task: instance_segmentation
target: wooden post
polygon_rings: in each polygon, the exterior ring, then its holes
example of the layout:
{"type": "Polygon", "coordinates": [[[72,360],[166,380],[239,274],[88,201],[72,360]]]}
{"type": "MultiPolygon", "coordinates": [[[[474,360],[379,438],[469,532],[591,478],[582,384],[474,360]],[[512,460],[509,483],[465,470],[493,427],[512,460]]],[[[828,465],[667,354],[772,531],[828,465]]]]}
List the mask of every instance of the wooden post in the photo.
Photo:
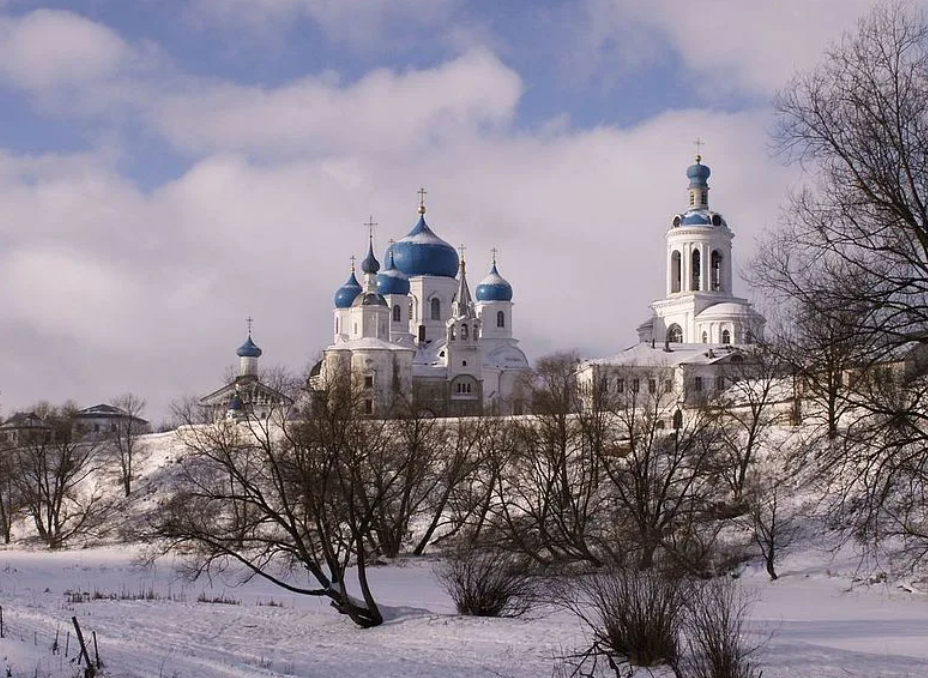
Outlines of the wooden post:
{"type": "Polygon", "coordinates": [[[86,678],[93,678],[95,675],[95,670],[91,662],[82,633],[76,616],[72,616],[72,621],[80,647],[80,653],[77,659],[79,665],[82,655],[86,664],[86,668],[84,674],[86,678]]]}
{"type": "Polygon", "coordinates": [[[99,657],[96,633],[94,629],[92,632],[92,638],[94,647],[95,655],[95,666],[99,669],[103,667],[103,665],[99,657]]]}

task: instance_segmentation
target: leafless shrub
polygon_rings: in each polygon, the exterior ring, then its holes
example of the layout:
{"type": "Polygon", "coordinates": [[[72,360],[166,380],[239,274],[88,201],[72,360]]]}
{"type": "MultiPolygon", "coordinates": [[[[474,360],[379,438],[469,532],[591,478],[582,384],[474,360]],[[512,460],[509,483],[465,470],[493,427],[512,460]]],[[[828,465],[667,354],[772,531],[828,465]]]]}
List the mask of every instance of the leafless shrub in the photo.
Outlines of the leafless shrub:
{"type": "Polygon", "coordinates": [[[578,577],[562,584],[566,587],[561,600],[594,632],[591,649],[576,656],[580,661],[573,675],[588,675],[581,664],[591,665],[604,657],[617,676],[630,667],[649,667],[667,665],[676,670],[680,655],[680,633],[683,621],[683,609],[686,585],[684,580],[669,577],[654,568],[643,570],[628,568],[616,568],[578,577]]]}
{"type": "Polygon", "coordinates": [[[493,549],[461,547],[450,553],[435,569],[437,577],[454,602],[457,610],[461,615],[500,617],[519,617],[528,612],[537,600],[537,587],[538,577],[530,571],[528,559],[493,549]]]}
{"type": "Polygon", "coordinates": [[[760,678],[762,674],[752,658],[761,645],[747,645],[744,640],[745,624],[750,601],[731,578],[715,578],[696,587],[686,606],[685,628],[688,651],[682,661],[683,674],[688,678],[760,678]]]}

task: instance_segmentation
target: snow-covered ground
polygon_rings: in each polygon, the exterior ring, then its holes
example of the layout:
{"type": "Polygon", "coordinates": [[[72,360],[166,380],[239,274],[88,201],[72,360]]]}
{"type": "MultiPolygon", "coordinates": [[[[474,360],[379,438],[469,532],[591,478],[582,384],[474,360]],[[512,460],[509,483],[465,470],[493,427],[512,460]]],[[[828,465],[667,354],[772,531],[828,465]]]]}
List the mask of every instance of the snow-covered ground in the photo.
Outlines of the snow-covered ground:
{"type": "MultiPolygon", "coordinates": [[[[551,676],[560,657],[588,643],[588,632],[567,611],[547,610],[516,620],[459,617],[432,572],[430,559],[408,560],[370,570],[374,591],[390,619],[378,628],[362,630],[329,608],[325,601],[291,594],[261,580],[237,586],[232,578],[190,581],[178,574],[177,562],[165,557],[149,567],[140,564],[140,547],[132,545],[53,552],[15,547],[0,550],[0,601],[6,638],[0,640],[0,674],[18,678],[74,678],[77,646],[69,621],[76,615],[88,639],[94,631],[107,676],[122,678],[200,678],[262,676],[338,677],[533,678],[551,676]],[[236,603],[198,602],[199,598],[232,600],[236,603]],[[60,653],[51,653],[57,634],[60,653]]],[[[779,563],[780,580],[770,583],[761,568],[747,568],[738,582],[757,599],[752,609],[752,640],[771,637],[758,656],[766,678],[928,677],[928,582],[919,586],[924,593],[905,591],[892,584],[854,582],[859,563],[850,552],[836,557],[807,543],[795,545],[779,563]]],[[[127,521],[154,504],[171,483],[177,457],[183,452],[174,434],[147,435],[132,502],[122,514],[127,521]]]]}
{"type": "MultiPolygon", "coordinates": [[[[86,635],[95,630],[107,676],[199,678],[245,676],[384,677],[464,677],[493,676],[534,678],[551,675],[558,656],[582,644],[587,633],[568,613],[556,611],[521,620],[460,618],[432,574],[430,561],[412,561],[373,569],[374,588],[392,616],[381,628],[361,630],[317,600],[290,594],[258,581],[237,587],[222,577],[192,582],[179,577],[173,563],[163,559],[150,568],[136,564],[138,549],[130,547],[55,552],[0,550],[0,589],[6,638],[0,641],[0,667],[15,676],[74,676],[75,639],[72,632],[68,658],[62,653],[71,615],[77,615],[86,635]],[[76,602],[66,591],[116,598],[76,602]],[[234,599],[238,604],[198,602],[199,597],[234,599]],[[50,653],[57,631],[61,654],[50,653]],[[140,594],[157,595],[157,600],[130,600],[140,594]]],[[[757,596],[752,615],[755,635],[773,634],[759,656],[766,677],[928,676],[928,596],[880,584],[857,584],[825,555],[805,551],[785,560],[782,579],[770,584],[761,571],[748,570],[739,581],[757,596]]]]}

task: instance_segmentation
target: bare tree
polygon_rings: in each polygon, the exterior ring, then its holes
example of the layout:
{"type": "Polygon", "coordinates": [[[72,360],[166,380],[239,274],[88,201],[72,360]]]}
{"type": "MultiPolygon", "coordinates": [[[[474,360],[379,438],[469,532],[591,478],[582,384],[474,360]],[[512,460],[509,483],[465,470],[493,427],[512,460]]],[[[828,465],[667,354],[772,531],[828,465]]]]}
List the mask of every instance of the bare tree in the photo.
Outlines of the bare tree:
{"type": "MultiPolygon", "coordinates": [[[[775,409],[778,402],[784,398],[782,391],[790,385],[788,375],[784,375],[778,356],[759,345],[746,361],[735,363],[727,376],[731,385],[721,396],[713,408],[718,417],[719,472],[731,489],[733,502],[736,507],[742,503],[745,487],[749,473],[766,441],[769,432],[778,415],[775,409]]],[[[786,398],[792,395],[791,388],[786,398]]]]}
{"type": "Polygon", "coordinates": [[[13,484],[21,499],[24,511],[33,521],[40,538],[51,548],[59,548],[72,538],[93,534],[102,524],[108,509],[108,504],[102,491],[93,480],[103,463],[96,442],[80,440],[75,431],[75,409],[72,405],[61,408],[42,408],[45,426],[23,437],[13,451],[13,460],[19,472],[15,474],[13,484]]]}
{"type": "Polygon", "coordinates": [[[787,231],[793,250],[792,271],[797,272],[805,260],[817,262],[813,270],[845,285],[826,284],[812,300],[831,311],[853,307],[852,326],[859,333],[873,334],[880,342],[899,343],[924,336],[928,317],[928,163],[928,24],[924,14],[907,2],[883,2],[861,21],[856,30],[827,52],[818,66],[796,76],[775,100],[779,122],[777,141],[780,152],[809,166],[810,186],[797,195],[790,206],[787,231]]]}
{"type": "Polygon", "coordinates": [[[149,430],[147,424],[141,416],[145,407],[145,401],[132,393],[126,393],[112,400],[110,404],[125,413],[124,417],[117,417],[115,421],[116,429],[112,434],[110,440],[116,452],[120,469],[120,478],[125,496],[129,496],[132,488],[133,470],[133,464],[137,451],[139,436],[149,430]]]}
{"type": "Polygon", "coordinates": [[[388,548],[399,550],[405,543],[411,520],[438,510],[441,482],[433,482],[434,467],[426,457],[434,452],[423,420],[414,446],[403,440],[401,429],[410,421],[375,420],[363,415],[362,389],[353,388],[348,376],[333,380],[328,390],[313,393],[312,412],[296,418],[283,407],[270,417],[244,416],[239,419],[183,427],[180,432],[187,449],[173,493],[157,517],[152,536],[158,539],[160,553],[181,546],[191,555],[194,574],[238,563],[249,577],[260,577],[296,593],[329,598],[334,608],[364,628],[379,625],[384,620],[368,580],[367,569],[372,557],[388,548]],[[293,582],[293,571],[307,572],[314,585],[293,582]],[[350,590],[348,577],[354,578],[355,595],[350,590]]]}
{"type": "Polygon", "coordinates": [[[15,519],[22,507],[21,497],[17,484],[18,475],[20,470],[16,462],[16,456],[11,446],[3,445],[0,449],[0,534],[6,544],[10,543],[12,534],[12,526],[15,519]]]}
{"type": "MultiPolygon", "coordinates": [[[[615,503],[618,527],[637,552],[639,569],[651,568],[659,548],[663,549],[688,567],[707,554],[712,541],[701,543],[700,527],[717,498],[711,473],[718,450],[718,429],[715,418],[707,408],[691,409],[683,416],[676,415],[678,405],[675,394],[663,379],[654,379],[654,389],[632,389],[617,401],[613,413],[621,441],[615,449],[603,448],[598,453],[605,479],[609,482],[608,494],[615,503]],[[701,555],[689,551],[696,548],[701,555]]],[[[629,368],[625,382],[632,385],[640,376],[640,368],[629,368]]]]}
{"type": "Polygon", "coordinates": [[[549,356],[538,361],[532,392],[532,415],[506,423],[510,433],[507,447],[496,450],[496,496],[491,508],[493,527],[505,546],[528,555],[540,563],[583,561],[598,565],[608,560],[613,550],[611,504],[602,497],[602,455],[589,444],[604,439],[602,432],[592,432],[596,418],[593,414],[580,414],[581,402],[576,380],[579,357],[568,353],[549,356]]]}
{"type": "Polygon", "coordinates": [[[897,359],[897,350],[910,342],[924,344],[928,335],[928,73],[928,22],[923,11],[909,3],[890,1],[880,4],[812,69],[797,76],[775,101],[780,123],[776,140],[783,155],[810,168],[807,186],[792,199],[787,220],[752,270],[764,273],[757,278],[775,295],[793,301],[802,312],[796,325],[802,333],[820,329],[825,340],[808,356],[838,357],[839,369],[832,363],[807,370],[807,384],[819,375],[827,379],[825,391],[846,390],[838,399],[841,414],[829,413],[829,444],[815,460],[831,491],[833,514],[856,537],[877,545],[890,535],[902,538],[913,563],[928,558],[928,539],[924,527],[926,516],[925,399],[928,394],[923,382],[882,378],[897,359]],[[840,383],[852,375],[856,384],[840,383]]]}

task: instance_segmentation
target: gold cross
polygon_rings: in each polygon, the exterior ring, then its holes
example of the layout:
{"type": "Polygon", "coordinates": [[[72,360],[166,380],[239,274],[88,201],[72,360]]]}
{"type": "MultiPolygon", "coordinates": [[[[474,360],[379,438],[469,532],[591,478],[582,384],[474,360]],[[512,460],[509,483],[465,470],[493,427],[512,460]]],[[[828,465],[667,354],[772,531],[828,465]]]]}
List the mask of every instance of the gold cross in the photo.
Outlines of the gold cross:
{"type": "Polygon", "coordinates": [[[251,336],[252,330],[253,318],[249,315],[250,316],[246,318],[246,320],[249,338],[251,336]]]}
{"type": "Polygon", "coordinates": [[[701,160],[701,153],[700,155],[701,147],[705,144],[698,136],[694,142],[697,153],[696,152],[697,161],[701,160]]]}
{"type": "Polygon", "coordinates": [[[419,189],[418,193],[419,197],[419,215],[424,214],[426,210],[425,205],[425,199],[427,192],[424,187],[419,189]]]}
{"type": "Polygon", "coordinates": [[[499,250],[495,247],[491,248],[492,258],[492,262],[494,266],[497,262],[496,261],[496,256],[499,250]]]}
{"type": "Polygon", "coordinates": [[[465,245],[461,244],[460,246],[459,244],[458,250],[460,255],[460,259],[463,261],[465,259],[465,255],[466,249],[465,245]]]}
{"type": "Polygon", "coordinates": [[[370,239],[372,240],[373,233],[374,229],[378,224],[376,221],[375,223],[371,214],[368,221],[364,225],[368,226],[370,239]]]}
{"type": "Polygon", "coordinates": [[[356,258],[353,254],[350,258],[351,264],[351,271],[354,272],[355,270],[356,258]]]}

